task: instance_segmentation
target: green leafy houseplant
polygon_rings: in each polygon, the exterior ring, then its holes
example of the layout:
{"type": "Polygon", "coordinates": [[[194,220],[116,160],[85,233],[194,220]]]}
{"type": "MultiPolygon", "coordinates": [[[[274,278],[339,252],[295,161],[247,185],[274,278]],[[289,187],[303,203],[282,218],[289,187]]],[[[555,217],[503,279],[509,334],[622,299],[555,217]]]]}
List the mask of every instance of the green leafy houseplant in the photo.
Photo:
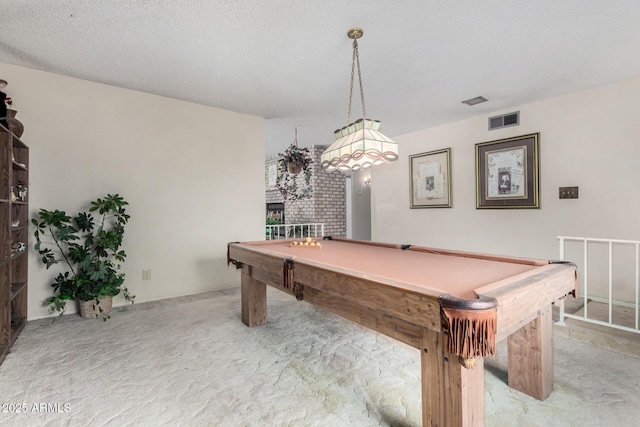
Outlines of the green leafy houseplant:
{"type": "Polygon", "coordinates": [[[310,183],[311,177],[311,167],[313,160],[307,147],[300,148],[294,143],[287,148],[284,153],[280,153],[278,159],[278,171],[276,181],[276,186],[282,195],[284,200],[293,202],[311,197],[311,187],[310,183]],[[290,168],[289,164],[299,166],[304,177],[304,185],[301,189],[298,183],[298,173],[293,172],[290,168]]]}
{"type": "Polygon", "coordinates": [[[269,217],[267,217],[266,220],[266,225],[276,225],[280,223],[277,219],[269,217]]]}
{"type": "Polygon", "coordinates": [[[119,271],[127,255],[121,248],[126,224],[131,216],[126,214],[125,207],[128,203],[119,194],[109,195],[91,202],[89,212],[82,212],[70,218],[64,211],[40,209],[38,217],[31,220],[36,229],[34,233],[36,240],[34,247],[39,253],[47,269],[58,263],[66,265],[67,271],[58,274],[51,285],[54,290],[54,295],[46,299],[42,304],[49,307],[51,312],[64,313],[67,301],[71,300],[86,301],[97,300],[97,306],[105,321],[109,317],[100,306],[100,298],[112,297],[122,292],[126,300],[132,302],[135,298],[124,285],[124,274],[119,271]],[[93,217],[97,211],[98,217],[93,217]]]}

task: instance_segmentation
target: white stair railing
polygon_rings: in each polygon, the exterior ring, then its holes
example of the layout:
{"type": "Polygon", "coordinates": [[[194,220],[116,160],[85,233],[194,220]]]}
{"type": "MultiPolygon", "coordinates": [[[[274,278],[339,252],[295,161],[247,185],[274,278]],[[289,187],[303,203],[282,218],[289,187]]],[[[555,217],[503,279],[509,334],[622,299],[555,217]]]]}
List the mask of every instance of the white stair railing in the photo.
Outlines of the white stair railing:
{"type": "Polygon", "coordinates": [[[325,234],[324,223],[301,223],[299,224],[280,224],[266,225],[266,240],[274,240],[309,237],[324,237],[325,234]]]}
{"type": "Polygon", "coordinates": [[[559,255],[561,260],[565,261],[566,242],[570,241],[577,242],[582,242],[583,270],[579,273],[583,286],[579,293],[578,297],[583,299],[583,315],[567,314],[564,309],[564,304],[559,304],[560,312],[560,317],[559,324],[564,324],[564,319],[569,318],[618,329],[630,332],[640,333],[639,322],[640,302],[639,298],[640,292],[640,241],[612,239],[578,237],[558,236],[559,246],[559,255]],[[619,245],[635,247],[635,273],[634,277],[635,289],[635,302],[624,302],[614,301],[613,296],[613,259],[614,255],[613,250],[614,245],[619,245]],[[591,242],[605,243],[608,244],[608,293],[607,298],[598,297],[590,294],[589,269],[588,271],[589,259],[589,252],[588,247],[591,242]],[[632,307],[634,312],[634,327],[628,327],[613,323],[613,311],[614,305],[628,307],[632,307]],[[588,301],[596,301],[608,304],[608,321],[602,321],[594,319],[588,317],[588,301]]]}

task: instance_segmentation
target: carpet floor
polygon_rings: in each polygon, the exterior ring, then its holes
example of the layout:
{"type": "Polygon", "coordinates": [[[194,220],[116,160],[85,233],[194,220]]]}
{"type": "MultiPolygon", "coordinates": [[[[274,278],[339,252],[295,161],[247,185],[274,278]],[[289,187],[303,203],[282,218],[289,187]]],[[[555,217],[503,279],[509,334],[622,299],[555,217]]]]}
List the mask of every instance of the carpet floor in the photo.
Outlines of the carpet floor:
{"type": "MultiPolygon", "coordinates": [[[[76,315],[32,321],[26,327],[0,368],[0,426],[327,426],[419,426],[421,418],[420,357],[419,351],[270,288],[268,292],[268,324],[250,329],[240,322],[240,290],[234,289],[116,308],[109,321],[85,320],[76,315]]],[[[497,356],[485,360],[485,425],[490,426],[585,426],[638,425],[640,414],[640,359],[600,349],[555,335],[555,389],[546,401],[539,401],[509,388],[506,384],[506,344],[500,343],[497,356]]]]}

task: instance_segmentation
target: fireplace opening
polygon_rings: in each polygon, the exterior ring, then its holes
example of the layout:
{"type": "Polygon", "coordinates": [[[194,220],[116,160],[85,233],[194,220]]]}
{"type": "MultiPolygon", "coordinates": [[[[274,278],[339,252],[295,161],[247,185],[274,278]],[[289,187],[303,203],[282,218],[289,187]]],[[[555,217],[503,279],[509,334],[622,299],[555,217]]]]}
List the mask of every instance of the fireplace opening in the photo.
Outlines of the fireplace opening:
{"type": "Polygon", "coordinates": [[[285,214],[284,203],[266,203],[266,214],[267,224],[285,224],[285,214]]]}

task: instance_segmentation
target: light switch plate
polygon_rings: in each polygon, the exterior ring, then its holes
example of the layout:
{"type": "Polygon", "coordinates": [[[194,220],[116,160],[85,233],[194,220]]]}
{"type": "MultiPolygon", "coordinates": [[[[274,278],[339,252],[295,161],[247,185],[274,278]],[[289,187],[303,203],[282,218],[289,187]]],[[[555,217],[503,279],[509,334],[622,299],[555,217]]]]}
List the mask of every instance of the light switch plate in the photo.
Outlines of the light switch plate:
{"type": "Polygon", "coordinates": [[[578,187],[576,186],[574,187],[559,187],[559,199],[578,199],[578,187]]]}

